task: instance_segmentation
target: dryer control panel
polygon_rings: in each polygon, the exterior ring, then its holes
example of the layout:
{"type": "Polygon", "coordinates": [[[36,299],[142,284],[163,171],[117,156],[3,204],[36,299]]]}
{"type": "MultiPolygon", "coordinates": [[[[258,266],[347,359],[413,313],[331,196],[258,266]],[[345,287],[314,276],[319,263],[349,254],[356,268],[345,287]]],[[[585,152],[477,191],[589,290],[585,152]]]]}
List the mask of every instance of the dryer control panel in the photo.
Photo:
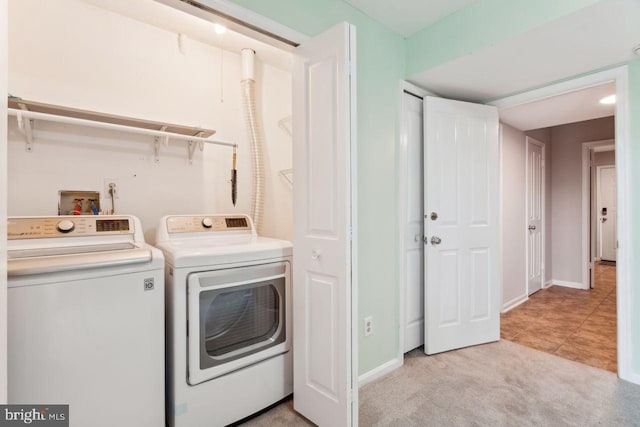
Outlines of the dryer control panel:
{"type": "Polygon", "coordinates": [[[231,216],[219,215],[203,215],[201,216],[170,216],[166,218],[166,226],[169,234],[178,233],[214,231],[212,232],[235,231],[252,231],[252,223],[248,216],[240,215],[231,216]]]}

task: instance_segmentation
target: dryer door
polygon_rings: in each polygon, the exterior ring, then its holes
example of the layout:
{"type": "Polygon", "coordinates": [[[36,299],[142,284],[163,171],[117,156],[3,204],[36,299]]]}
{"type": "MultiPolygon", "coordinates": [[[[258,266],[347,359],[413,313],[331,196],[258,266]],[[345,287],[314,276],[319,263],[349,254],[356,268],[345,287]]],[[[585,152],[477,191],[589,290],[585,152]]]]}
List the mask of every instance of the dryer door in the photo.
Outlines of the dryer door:
{"type": "Polygon", "coordinates": [[[191,274],[188,279],[188,307],[189,329],[188,337],[189,349],[189,383],[193,385],[288,351],[290,347],[286,325],[289,288],[289,262],[276,263],[191,274]]]}

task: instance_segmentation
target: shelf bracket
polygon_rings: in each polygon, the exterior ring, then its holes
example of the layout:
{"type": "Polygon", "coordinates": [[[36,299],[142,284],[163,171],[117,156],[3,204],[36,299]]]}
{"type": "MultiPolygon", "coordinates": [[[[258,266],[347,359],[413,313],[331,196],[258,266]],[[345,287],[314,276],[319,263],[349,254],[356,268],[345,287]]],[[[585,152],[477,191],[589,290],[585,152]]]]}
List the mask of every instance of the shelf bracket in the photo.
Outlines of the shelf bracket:
{"type": "MultiPolygon", "coordinates": [[[[154,139],[154,160],[156,164],[160,162],[159,156],[160,148],[160,144],[162,141],[162,144],[166,147],[168,147],[169,140],[169,136],[155,136],[154,139]]],[[[161,127],[160,131],[165,132],[168,126],[167,127],[166,125],[161,127]]]]}
{"type": "MultiPolygon", "coordinates": [[[[202,139],[198,141],[199,149],[202,153],[204,150],[204,143],[202,139]]],[[[198,132],[196,136],[200,138],[203,138],[204,136],[204,132],[200,131],[202,132],[198,132]]]]}
{"type": "Polygon", "coordinates": [[[281,130],[282,130],[291,137],[292,135],[292,117],[293,116],[289,115],[278,121],[278,125],[281,130]]]}
{"type": "MultiPolygon", "coordinates": [[[[32,152],[33,148],[33,130],[32,132],[33,124],[33,119],[23,117],[23,116],[19,111],[16,116],[19,131],[24,135],[25,139],[25,150],[28,152],[32,152]]],[[[24,104],[19,104],[21,110],[28,111],[28,110],[24,104]]]]}
{"type": "Polygon", "coordinates": [[[291,167],[290,169],[286,169],[279,171],[279,175],[283,177],[288,183],[291,186],[293,186],[293,170],[291,167]]]}
{"type": "MultiPolygon", "coordinates": [[[[204,150],[204,142],[201,140],[198,141],[190,140],[188,142],[188,152],[189,164],[192,165],[193,163],[193,158],[196,148],[199,148],[200,152],[204,150]]],[[[203,134],[203,132],[198,132],[195,136],[199,138],[202,138],[203,134]]]]}
{"type": "Polygon", "coordinates": [[[190,140],[188,142],[188,154],[189,164],[192,165],[193,163],[193,158],[196,147],[199,144],[196,144],[196,141],[190,140]]]}

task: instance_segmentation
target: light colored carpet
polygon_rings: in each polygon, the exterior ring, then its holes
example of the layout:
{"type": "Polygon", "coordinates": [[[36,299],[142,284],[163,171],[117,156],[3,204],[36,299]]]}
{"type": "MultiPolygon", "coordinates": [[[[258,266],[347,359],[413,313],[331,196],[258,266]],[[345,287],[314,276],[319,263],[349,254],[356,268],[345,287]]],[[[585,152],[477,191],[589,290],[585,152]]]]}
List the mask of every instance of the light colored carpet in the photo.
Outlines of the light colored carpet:
{"type": "MultiPolygon", "coordinates": [[[[427,357],[419,349],[406,354],[404,367],[360,389],[360,417],[361,426],[551,426],[640,426],[640,387],[620,380],[613,373],[577,363],[506,341],[493,343],[427,357]]],[[[291,400],[245,423],[250,426],[308,426],[309,422],[294,413],[291,400]]]]}

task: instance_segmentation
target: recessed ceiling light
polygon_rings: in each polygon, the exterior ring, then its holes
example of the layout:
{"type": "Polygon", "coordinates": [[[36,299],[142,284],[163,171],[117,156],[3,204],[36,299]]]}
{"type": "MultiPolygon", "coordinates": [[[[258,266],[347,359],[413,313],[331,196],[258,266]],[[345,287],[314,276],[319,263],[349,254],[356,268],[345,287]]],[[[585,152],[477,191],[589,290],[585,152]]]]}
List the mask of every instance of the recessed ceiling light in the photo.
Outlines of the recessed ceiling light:
{"type": "Polygon", "coordinates": [[[216,33],[217,34],[224,34],[226,31],[226,27],[220,24],[214,24],[214,30],[216,33]]]}
{"type": "Polygon", "coordinates": [[[602,98],[600,101],[601,104],[615,104],[616,102],[616,94],[612,95],[602,98]]]}

